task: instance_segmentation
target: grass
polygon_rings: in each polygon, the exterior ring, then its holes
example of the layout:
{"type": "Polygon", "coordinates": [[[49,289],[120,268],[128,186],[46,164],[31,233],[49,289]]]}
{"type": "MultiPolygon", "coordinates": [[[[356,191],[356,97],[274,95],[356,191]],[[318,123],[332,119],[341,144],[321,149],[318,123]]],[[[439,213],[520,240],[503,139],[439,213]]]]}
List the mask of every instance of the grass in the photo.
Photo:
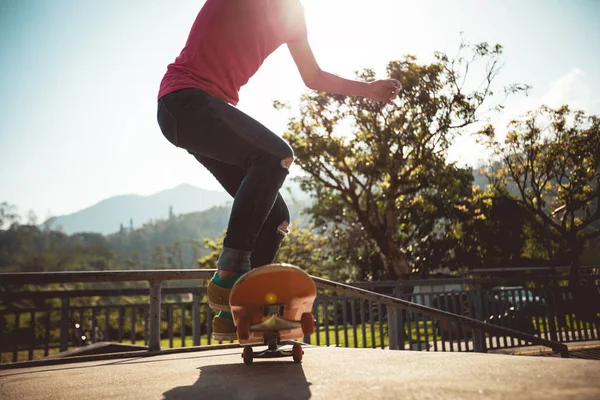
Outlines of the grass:
{"type": "MultiPolygon", "coordinates": [[[[365,324],[363,333],[363,325],[357,325],[355,331],[350,324],[347,329],[347,335],[345,335],[343,325],[334,326],[330,325],[326,331],[323,325],[319,325],[319,331],[311,334],[309,344],[324,346],[336,346],[336,330],[337,332],[337,347],[373,347],[380,348],[383,340],[383,347],[389,347],[387,322],[380,327],[380,323],[376,322],[371,330],[370,324],[365,324]]],[[[411,333],[412,342],[417,342],[417,330],[421,341],[425,341],[426,335],[429,341],[442,339],[435,334],[434,324],[430,321],[420,321],[418,325],[412,320],[408,325],[411,333]]],[[[561,331],[573,332],[573,337],[579,337],[579,333],[574,332],[584,329],[590,330],[595,329],[592,323],[580,323],[567,316],[565,325],[560,326],[556,319],[556,326],[561,331]]],[[[186,335],[183,344],[180,336],[173,336],[173,348],[188,347],[193,346],[193,339],[192,335],[186,335]]],[[[533,318],[534,325],[540,334],[546,333],[548,325],[548,318],[533,318]]],[[[211,338],[210,342],[207,334],[200,336],[200,345],[218,344],[219,342],[211,338]]],[[[12,363],[13,352],[3,352],[0,358],[2,363],[12,363]]],[[[29,354],[28,350],[18,351],[17,361],[26,361],[29,354]]],[[[44,357],[44,349],[35,349],[33,353],[33,359],[38,359],[44,357]]],[[[162,338],[160,347],[164,349],[171,348],[169,338],[162,338]]],[[[49,355],[60,352],[58,348],[50,348],[49,355]]],[[[135,344],[144,345],[144,340],[136,340],[135,344]]],[[[123,340],[123,344],[131,344],[131,340],[123,340]]]]}
{"type": "MultiPolygon", "coordinates": [[[[356,340],[352,326],[348,326],[347,342],[343,329],[343,325],[337,326],[338,342],[338,346],[343,347],[372,347],[375,339],[375,347],[381,347],[382,339],[384,348],[389,345],[387,334],[387,324],[382,325],[383,333],[383,338],[381,335],[379,323],[375,323],[372,332],[370,324],[366,324],[364,334],[362,325],[357,325],[356,330],[356,340]]],[[[329,326],[327,332],[322,325],[318,331],[319,341],[319,345],[324,346],[327,344],[327,337],[329,337],[329,345],[336,346],[336,330],[334,326],[329,326]]],[[[173,348],[188,347],[193,345],[193,337],[187,334],[183,344],[180,336],[173,336],[173,348]]],[[[220,342],[211,339],[209,344],[208,335],[205,334],[200,336],[200,345],[216,344],[220,342]]],[[[1,354],[1,363],[7,363],[12,362],[13,352],[7,352],[1,354]]],[[[18,361],[27,361],[29,353],[28,350],[18,351],[18,361]]],[[[44,349],[33,350],[33,360],[44,357],[44,349]]],[[[165,349],[171,348],[169,338],[163,338],[161,341],[161,348],[165,349]]],[[[317,333],[315,332],[310,337],[310,342],[313,346],[317,344],[317,333]]],[[[413,321],[411,328],[413,340],[416,340],[416,326],[413,321]]],[[[424,326],[422,322],[419,327],[420,329],[421,340],[424,340],[424,326]]],[[[49,355],[54,354],[59,352],[59,348],[50,348],[49,355]]],[[[144,340],[135,340],[136,345],[144,345],[144,340]]],[[[124,340],[122,344],[134,344],[129,340],[124,340]]],[[[428,326],[428,333],[431,341],[431,326],[428,326]]]]}
{"type": "MultiPolygon", "coordinates": [[[[383,347],[389,346],[387,324],[388,323],[384,323],[380,331],[380,323],[374,323],[372,331],[370,324],[365,324],[363,333],[363,325],[356,325],[356,336],[355,338],[353,326],[348,326],[347,336],[344,334],[343,325],[338,325],[337,329],[338,333],[338,347],[381,347],[383,340],[383,347]],[[381,337],[381,330],[383,331],[383,338],[381,337]],[[375,346],[373,346],[373,339],[374,337],[375,346]]],[[[440,338],[434,334],[434,327],[432,321],[420,321],[418,325],[413,321],[408,324],[410,331],[411,340],[416,343],[418,338],[423,342],[426,337],[429,341],[436,340],[440,340],[440,338]]],[[[310,343],[314,345],[318,344],[322,346],[327,345],[327,337],[329,337],[329,345],[336,346],[336,328],[333,326],[329,326],[327,331],[321,326],[319,330],[319,340],[317,343],[317,332],[310,336],[310,343]]],[[[404,343],[409,343],[407,336],[404,343]]]]}
{"type": "MultiPolygon", "coordinates": [[[[562,332],[574,332],[582,330],[592,330],[596,329],[595,324],[591,322],[581,321],[577,320],[575,316],[571,315],[566,315],[565,319],[561,323],[557,317],[554,318],[555,330],[562,332]]],[[[549,332],[550,323],[550,319],[546,317],[532,317],[534,327],[540,334],[549,332]]]]}
{"type": "MultiPolygon", "coordinates": [[[[337,330],[338,344],[339,347],[373,347],[373,339],[375,342],[375,347],[381,347],[382,340],[379,323],[375,323],[373,332],[370,325],[365,325],[365,331],[363,335],[362,325],[357,325],[356,330],[356,336],[355,336],[353,327],[349,326],[346,335],[342,326],[338,326],[337,330]]],[[[329,326],[327,331],[322,327],[316,332],[310,335],[310,344],[325,346],[328,344],[331,346],[336,346],[336,327],[329,326]]],[[[383,325],[384,332],[383,339],[384,347],[389,345],[387,335],[387,325],[383,325]]]]}

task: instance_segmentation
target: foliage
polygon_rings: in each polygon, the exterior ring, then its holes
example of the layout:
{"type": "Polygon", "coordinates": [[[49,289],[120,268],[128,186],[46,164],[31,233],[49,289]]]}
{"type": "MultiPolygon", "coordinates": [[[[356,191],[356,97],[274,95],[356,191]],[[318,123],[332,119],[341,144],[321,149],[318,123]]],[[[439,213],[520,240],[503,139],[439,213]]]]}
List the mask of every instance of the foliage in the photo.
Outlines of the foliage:
{"type": "Polygon", "coordinates": [[[229,207],[216,207],[201,213],[194,213],[172,217],[165,221],[152,221],[137,230],[125,230],[109,236],[93,233],[80,233],[69,235],[62,232],[32,225],[20,225],[14,207],[4,202],[0,208],[5,222],[11,224],[7,230],[0,230],[0,270],[4,272],[17,271],[42,272],[49,271],[128,269],[154,269],[195,267],[197,259],[208,251],[203,248],[200,240],[205,237],[210,237],[223,229],[227,222],[229,207]]]}
{"type": "Polygon", "coordinates": [[[119,263],[125,265],[129,269],[173,269],[194,268],[198,258],[207,252],[200,241],[204,238],[216,236],[226,226],[230,211],[230,207],[214,207],[206,211],[179,215],[172,215],[169,219],[149,221],[140,228],[132,231],[122,229],[121,231],[107,237],[110,247],[115,253],[119,263]]]}
{"type": "MultiPolygon", "coordinates": [[[[290,233],[283,241],[274,262],[279,263],[289,263],[300,267],[312,275],[324,277],[331,279],[343,280],[347,280],[347,275],[338,267],[340,259],[336,257],[335,253],[331,247],[329,238],[318,234],[310,229],[300,227],[298,222],[294,222],[290,227],[290,233]]],[[[204,246],[210,250],[210,254],[200,258],[198,262],[201,268],[208,269],[216,269],[217,262],[224,238],[224,234],[219,237],[204,240],[204,246]]]]}
{"type": "Polygon", "coordinates": [[[598,204],[600,193],[600,117],[587,115],[580,111],[571,111],[567,105],[556,109],[543,106],[512,122],[509,126],[509,131],[504,142],[496,141],[493,127],[488,127],[483,131],[488,139],[488,144],[500,158],[503,164],[503,179],[517,185],[519,202],[543,223],[547,232],[547,240],[548,258],[553,259],[553,243],[566,248],[569,254],[569,260],[575,272],[583,249],[590,240],[600,237],[600,211],[598,204]]]}
{"type": "Polygon", "coordinates": [[[102,270],[109,269],[113,266],[114,256],[110,250],[106,238],[99,234],[89,233],[82,233],[69,236],[63,233],[49,230],[43,230],[31,225],[19,225],[14,222],[8,230],[0,230],[0,270],[5,272],[16,271],[42,272],[49,271],[88,270],[102,270]]]}
{"type": "Polygon", "coordinates": [[[527,232],[535,229],[534,222],[525,208],[507,194],[505,188],[490,186],[483,190],[473,185],[472,194],[463,204],[456,205],[456,209],[458,222],[454,228],[454,234],[457,240],[455,251],[456,260],[471,268],[486,268],[503,267],[523,264],[523,255],[527,252],[528,240],[527,232]]]}
{"type": "MultiPolygon", "coordinates": [[[[431,240],[443,231],[445,209],[467,193],[472,179],[467,170],[447,164],[447,151],[455,136],[464,133],[466,128],[478,122],[489,112],[501,108],[499,103],[488,105],[487,100],[494,96],[492,83],[498,72],[502,47],[483,43],[475,45],[461,44],[457,58],[451,59],[443,53],[435,53],[435,62],[428,65],[419,64],[412,56],[388,63],[387,75],[402,82],[403,88],[400,99],[392,106],[384,107],[363,98],[311,93],[301,97],[301,115],[290,120],[285,137],[295,150],[296,160],[305,173],[299,179],[302,189],[313,193],[315,201],[310,210],[315,223],[333,231],[344,231],[346,236],[363,243],[357,250],[368,257],[376,253],[381,259],[380,266],[375,265],[365,274],[373,277],[406,278],[413,268],[409,267],[407,256],[416,262],[419,256],[413,251],[420,242],[431,240]],[[474,86],[468,72],[481,64],[482,77],[474,86]]],[[[362,80],[371,81],[375,79],[373,70],[366,70],[358,75],[362,80]]],[[[507,95],[527,88],[514,85],[504,89],[507,95]]]]}
{"type": "Polygon", "coordinates": [[[12,205],[7,202],[2,202],[0,205],[0,229],[3,229],[5,225],[9,226],[14,223],[18,223],[21,217],[17,213],[16,206],[12,205]]]}

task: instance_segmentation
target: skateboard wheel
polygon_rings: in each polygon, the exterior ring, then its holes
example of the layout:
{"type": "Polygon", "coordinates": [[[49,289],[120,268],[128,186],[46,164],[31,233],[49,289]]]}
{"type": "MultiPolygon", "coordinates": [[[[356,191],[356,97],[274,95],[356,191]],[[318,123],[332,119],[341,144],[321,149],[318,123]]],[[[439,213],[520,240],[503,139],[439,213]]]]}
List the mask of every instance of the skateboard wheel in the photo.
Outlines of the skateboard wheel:
{"type": "Polygon", "coordinates": [[[315,327],[315,323],[313,315],[309,312],[306,312],[302,314],[301,319],[301,324],[302,330],[304,335],[310,335],[314,333],[315,327]]]}
{"type": "Polygon", "coordinates": [[[236,327],[237,335],[239,340],[245,340],[249,339],[250,327],[248,318],[244,317],[243,317],[239,319],[238,324],[236,327]]]}
{"type": "Polygon", "coordinates": [[[248,346],[245,346],[243,350],[242,357],[245,364],[248,365],[252,364],[253,360],[253,351],[252,347],[248,346]]]}
{"type": "Polygon", "coordinates": [[[304,351],[302,350],[302,346],[299,344],[297,343],[293,345],[292,352],[293,361],[296,363],[302,362],[301,361],[303,357],[304,351]]]}

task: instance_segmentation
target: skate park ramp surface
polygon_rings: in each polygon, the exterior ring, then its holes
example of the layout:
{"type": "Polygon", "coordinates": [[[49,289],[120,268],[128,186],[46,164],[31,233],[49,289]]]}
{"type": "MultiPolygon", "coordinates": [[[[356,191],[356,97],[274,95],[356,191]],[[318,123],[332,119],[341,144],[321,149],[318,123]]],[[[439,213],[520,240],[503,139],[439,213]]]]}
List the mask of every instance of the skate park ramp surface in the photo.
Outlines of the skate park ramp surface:
{"type": "Polygon", "coordinates": [[[244,365],[241,356],[241,348],[212,349],[200,351],[62,364],[0,370],[0,399],[69,399],[74,398],[97,399],[312,399],[523,399],[600,399],[600,361],[496,354],[407,351],[394,351],[379,349],[350,349],[306,346],[302,363],[296,364],[289,358],[255,360],[252,365],[244,365]]]}

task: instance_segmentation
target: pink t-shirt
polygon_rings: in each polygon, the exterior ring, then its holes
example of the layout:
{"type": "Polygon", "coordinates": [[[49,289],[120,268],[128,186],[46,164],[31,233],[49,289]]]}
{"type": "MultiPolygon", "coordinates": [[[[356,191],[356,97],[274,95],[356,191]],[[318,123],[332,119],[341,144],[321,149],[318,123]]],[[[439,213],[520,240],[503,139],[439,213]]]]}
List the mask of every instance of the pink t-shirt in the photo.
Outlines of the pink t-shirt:
{"type": "Polygon", "coordinates": [[[266,58],[282,44],[301,40],[307,38],[307,32],[303,7],[298,0],[207,0],[198,15],[191,29],[186,45],[174,62],[169,65],[160,85],[158,98],[176,90],[187,88],[199,88],[234,105],[239,101],[238,92],[256,72],[266,58]]]}

